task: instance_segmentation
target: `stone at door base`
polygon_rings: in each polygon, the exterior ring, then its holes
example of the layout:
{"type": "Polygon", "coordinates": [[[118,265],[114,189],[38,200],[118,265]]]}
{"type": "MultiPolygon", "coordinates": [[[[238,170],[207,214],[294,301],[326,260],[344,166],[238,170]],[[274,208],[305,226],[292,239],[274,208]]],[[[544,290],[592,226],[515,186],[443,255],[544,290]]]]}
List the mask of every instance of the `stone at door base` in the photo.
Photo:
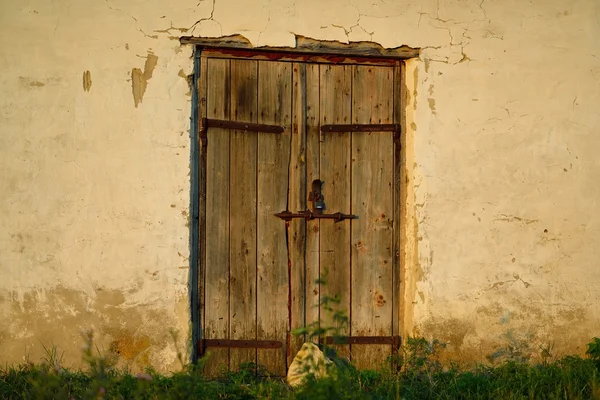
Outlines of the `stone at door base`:
{"type": "Polygon", "coordinates": [[[333,362],[325,356],[318,346],[310,342],[306,342],[302,347],[295,357],[289,368],[287,376],[287,381],[290,386],[295,387],[299,386],[311,375],[318,379],[329,377],[334,366],[333,362]]]}

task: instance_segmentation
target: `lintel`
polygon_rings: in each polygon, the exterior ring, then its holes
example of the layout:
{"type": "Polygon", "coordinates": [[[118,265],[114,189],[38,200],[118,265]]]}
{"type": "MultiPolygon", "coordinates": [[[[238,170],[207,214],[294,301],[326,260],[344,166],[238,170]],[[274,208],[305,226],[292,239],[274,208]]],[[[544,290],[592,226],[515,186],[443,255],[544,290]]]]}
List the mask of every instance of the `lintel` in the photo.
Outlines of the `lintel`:
{"type": "Polygon", "coordinates": [[[186,36],[180,38],[180,44],[192,44],[202,48],[213,49],[250,50],[254,52],[275,53],[287,53],[299,55],[321,55],[325,54],[352,57],[370,58],[400,60],[418,57],[420,50],[419,48],[413,48],[405,45],[393,48],[385,48],[376,43],[363,41],[344,43],[337,41],[323,41],[314,39],[299,35],[296,35],[296,47],[270,47],[266,46],[254,47],[247,38],[241,35],[231,35],[226,37],[214,38],[186,36]]]}

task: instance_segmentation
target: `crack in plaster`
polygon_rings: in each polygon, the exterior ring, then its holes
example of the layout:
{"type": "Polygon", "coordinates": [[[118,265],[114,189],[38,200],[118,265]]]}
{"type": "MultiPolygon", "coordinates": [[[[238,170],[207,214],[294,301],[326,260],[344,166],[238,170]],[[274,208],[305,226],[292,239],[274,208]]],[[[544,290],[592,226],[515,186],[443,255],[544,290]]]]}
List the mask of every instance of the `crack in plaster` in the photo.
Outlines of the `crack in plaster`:
{"type": "MultiPolygon", "coordinates": [[[[427,16],[431,20],[430,25],[435,28],[447,31],[450,39],[448,45],[432,46],[426,46],[422,48],[423,50],[428,49],[433,49],[438,50],[448,46],[451,50],[454,47],[459,47],[461,58],[455,62],[451,62],[449,56],[445,56],[444,59],[440,59],[430,58],[429,61],[434,62],[438,62],[453,65],[468,61],[472,61],[466,54],[465,49],[470,43],[467,39],[471,39],[467,34],[472,23],[488,21],[487,12],[483,6],[485,0],[481,0],[478,6],[483,15],[482,17],[471,21],[463,22],[458,22],[453,19],[443,19],[439,17],[439,9],[440,5],[439,0],[437,0],[436,5],[435,17],[429,13],[423,12],[419,12],[419,19],[417,25],[419,29],[423,16],[427,16]],[[457,27],[462,30],[461,38],[459,42],[455,42],[455,39],[452,33],[452,29],[457,27]],[[440,22],[442,26],[439,26],[433,23],[435,21],[440,22]],[[451,27],[447,26],[452,23],[451,27]]],[[[492,35],[492,38],[503,40],[501,36],[492,35]]]]}
{"type": "Polygon", "coordinates": [[[511,280],[501,281],[494,282],[490,287],[483,289],[483,291],[487,291],[491,290],[496,289],[506,284],[513,284],[519,281],[521,281],[525,287],[526,288],[528,288],[533,285],[529,282],[525,281],[521,278],[519,274],[513,273],[513,278],[515,278],[511,280]]]}
{"type": "Polygon", "coordinates": [[[350,34],[353,32],[354,28],[359,28],[369,36],[371,43],[373,40],[373,36],[376,31],[370,32],[365,29],[365,28],[360,25],[360,21],[363,16],[369,16],[358,12],[358,17],[355,24],[347,28],[343,25],[331,24],[319,27],[322,29],[325,29],[330,26],[336,28],[342,29],[347,38],[347,42],[350,43],[350,34]]]}
{"type": "Polygon", "coordinates": [[[271,12],[269,9],[267,21],[265,24],[263,28],[259,33],[257,39],[257,44],[259,44],[260,46],[261,41],[260,43],[261,36],[265,31],[271,20],[271,12]]]}
{"type": "MultiPolygon", "coordinates": [[[[189,29],[188,27],[188,31],[191,31],[190,34],[192,37],[194,33],[194,31],[198,25],[205,21],[212,21],[219,25],[221,33],[220,32],[221,37],[223,34],[223,30],[222,26],[219,22],[214,19],[215,6],[216,0],[212,0],[212,8],[210,14],[210,15],[211,16],[202,18],[194,23],[189,29]]],[[[199,6],[202,2],[207,0],[201,0],[198,4],[197,6],[199,6]]]]}
{"type": "Polygon", "coordinates": [[[492,221],[511,222],[522,222],[526,224],[529,224],[539,222],[539,219],[529,219],[516,216],[502,213],[501,213],[492,221]]]}
{"type": "Polygon", "coordinates": [[[181,33],[186,33],[188,30],[188,28],[174,27],[171,20],[170,26],[169,28],[160,30],[153,30],[153,32],[158,33],[164,33],[171,34],[171,30],[175,30],[180,32],[181,33]]]}
{"type": "MultiPolygon", "coordinates": [[[[371,17],[368,15],[360,12],[359,8],[356,5],[352,4],[351,5],[356,11],[357,15],[357,19],[354,25],[347,28],[345,26],[336,24],[331,24],[319,27],[322,29],[325,29],[330,26],[335,28],[342,29],[347,39],[348,44],[350,41],[350,34],[353,32],[354,28],[359,28],[365,33],[369,36],[369,40],[372,42],[375,31],[371,32],[367,31],[364,27],[360,25],[361,17],[371,17]]],[[[385,17],[388,18],[389,16],[385,17]]]]}
{"type": "Polygon", "coordinates": [[[430,62],[438,62],[455,65],[462,62],[472,60],[465,54],[465,47],[469,44],[465,42],[466,34],[469,28],[462,25],[464,24],[454,22],[451,19],[445,20],[433,16],[428,13],[421,12],[417,26],[419,27],[423,16],[428,16],[432,21],[438,21],[446,25],[453,24],[453,27],[457,27],[462,30],[461,38],[459,42],[455,42],[455,39],[452,33],[452,27],[440,26],[430,23],[433,28],[443,30],[447,32],[449,37],[449,41],[448,45],[432,46],[426,46],[422,49],[441,49],[445,47],[460,47],[461,58],[458,62],[451,63],[449,57],[445,57],[445,60],[431,58],[430,62]]]}
{"type": "Polygon", "coordinates": [[[482,0],[479,4],[479,7],[483,13],[484,17],[483,21],[484,20],[488,19],[487,18],[487,13],[485,9],[483,8],[483,4],[485,1],[486,0],[482,0]]]}
{"type": "Polygon", "coordinates": [[[138,27],[138,19],[132,15],[128,13],[123,11],[123,10],[118,8],[112,7],[109,4],[109,0],[105,0],[107,7],[111,10],[123,13],[127,15],[135,21],[135,29],[141,33],[146,37],[153,39],[158,39],[158,35],[149,35],[145,33],[142,29],[138,27]]]}

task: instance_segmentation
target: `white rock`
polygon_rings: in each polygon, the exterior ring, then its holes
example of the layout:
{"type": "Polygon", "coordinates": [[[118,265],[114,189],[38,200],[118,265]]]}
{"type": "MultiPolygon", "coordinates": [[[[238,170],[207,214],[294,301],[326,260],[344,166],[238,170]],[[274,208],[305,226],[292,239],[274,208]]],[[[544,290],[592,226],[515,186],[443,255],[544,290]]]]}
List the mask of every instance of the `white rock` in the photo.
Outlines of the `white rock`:
{"type": "Polygon", "coordinates": [[[313,343],[308,342],[302,345],[302,347],[295,357],[289,368],[287,376],[287,381],[290,386],[295,387],[300,385],[311,375],[318,379],[330,376],[331,369],[334,365],[332,361],[326,357],[320,349],[313,343]]]}

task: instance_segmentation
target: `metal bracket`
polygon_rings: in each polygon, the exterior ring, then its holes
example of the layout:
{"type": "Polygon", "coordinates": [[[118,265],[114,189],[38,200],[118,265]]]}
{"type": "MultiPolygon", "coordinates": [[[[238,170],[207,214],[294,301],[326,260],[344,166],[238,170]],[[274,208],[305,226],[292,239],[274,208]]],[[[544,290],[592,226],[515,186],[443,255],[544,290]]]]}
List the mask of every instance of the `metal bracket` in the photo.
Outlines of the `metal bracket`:
{"type": "Polygon", "coordinates": [[[321,126],[321,133],[334,132],[342,133],[345,132],[393,132],[395,141],[400,139],[401,129],[400,124],[329,124],[321,126]]]}
{"type": "Polygon", "coordinates": [[[206,141],[207,131],[210,127],[216,128],[229,129],[252,132],[274,133],[279,134],[284,132],[284,127],[276,125],[263,124],[247,122],[202,118],[201,120],[200,137],[205,145],[206,141]]]}
{"type": "Polygon", "coordinates": [[[200,355],[204,354],[207,347],[220,348],[254,348],[273,349],[282,348],[283,346],[282,341],[268,340],[241,340],[219,339],[201,339],[198,344],[198,351],[200,355]]]}
{"type": "Polygon", "coordinates": [[[309,210],[302,211],[293,213],[288,210],[279,213],[273,214],[277,217],[285,221],[290,221],[296,218],[302,218],[307,220],[322,219],[332,219],[336,222],[340,222],[347,219],[358,219],[357,215],[348,214],[344,214],[340,212],[328,214],[316,214],[309,210]]]}
{"type": "Polygon", "coordinates": [[[392,353],[396,354],[401,345],[401,336],[328,336],[323,338],[319,338],[319,343],[322,344],[324,343],[330,345],[353,345],[376,344],[387,344],[392,345],[392,353]]]}
{"type": "Polygon", "coordinates": [[[350,345],[359,344],[391,344],[398,348],[401,344],[401,340],[400,336],[328,336],[324,338],[320,338],[320,343],[331,344],[352,344],[350,345]]]}

